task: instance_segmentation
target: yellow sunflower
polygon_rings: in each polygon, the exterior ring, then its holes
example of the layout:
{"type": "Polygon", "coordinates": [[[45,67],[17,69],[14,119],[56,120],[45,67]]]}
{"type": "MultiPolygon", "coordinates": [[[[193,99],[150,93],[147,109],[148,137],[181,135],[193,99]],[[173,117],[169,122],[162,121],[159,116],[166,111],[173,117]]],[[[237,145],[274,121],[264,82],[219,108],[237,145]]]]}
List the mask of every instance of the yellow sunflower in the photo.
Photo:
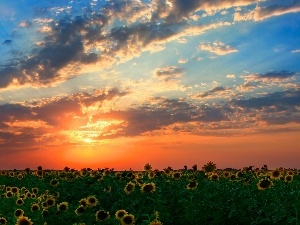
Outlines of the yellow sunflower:
{"type": "Polygon", "coordinates": [[[150,171],[152,168],[151,164],[148,163],[144,165],[144,170],[146,171],[150,171]]]}
{"type": "Polygon", "coordinates": [[[293,181],[293,175],[286,175],[284,179],[286,183],[287,182],[289,183],[293,181]]]}
{"type": "Polygon", "coordinates": [[[81,205],[81,206],[78,207],[75,211],[75,212],[78,216],[83,214],[85,211],[85,207],[81,205]]]}
{"type": "Polygon", "coordinates": [[[202,167],[202,171],[204,171],[206,173],[210,173],[215,171],[216,169],[216,164],[214,164],[214,163],[210,161],[202,167]]]}
{"type": "Polygon", "coordinates": [[[33,225],[33,224],[29,218],[24,216],[22,216],[18,218],[16,225],[33,225]]]}
{"type": "Polygon", "coordinates": [[[188,185],[187,184],[187,189],[191,190],[195,190],[193,189],[197,188],[198,183],[195,181],[190,181],[188,185]]]}
{"type": "Polygon", "coordinates": [[[57,205],[57,210],[63,212],[67,211],[68,207],[68,202],[61,202],[61,203],[57,205]]]}
{"type": "Polygon", "coordinates": [[[130,182],[127,183],[124,189],[124,191],[128,194],[132,193],[133,192],[135,188],[135,184],[134,183],[130,181],[130,182]]]}
{"type": "Polygon", "coordinates": [[[40,207],[37,203],[33,203],[31,206],[31,211],[34,212],[38,211],[40,208],[40,207]]]}
{"type": "Polygon", "coordinates": [[[96,197],[94,196],[89,196],[87,199],[88,205],[89,207],[93,207],[96,206],[98,201],[96,197]]]}
{"type": "Polygon", "coordinates": [[[55,200],[51,195],[50,197],[46,199],[47,207],[51,207],[55,205],[55,200]]]}
{"type": "Polygon", "coordinates": [[[120,220],[126,215],[128,215],[127,211],[123,210],[118,210],[115,214],[116,218],[119,220],[120,220]]]}
{"type": "Polygon", "coordinates": [[[49,215],[49,213],[47,209],[43,209],[41,215],[42,213],[42,217],[45,217],[49,215]]]}
{"type": "Polygon", "coordinates": [[[214,181],[218,181],[219,179],[219,175],[216,173],[212,173],[209,177],[210,180],[214,181]]]}
{"type": "MultiPolygon", "coordinates": [[[[24,215],[24,211],[21,209],[17,209],[16,211],[15,209],[14,216],[15,218],[19,218],[19,217],[24,215]]],[[[0,224],[1,224],[1,223],[0,222],[0,224]]]]}
{"type": "Polygon", "coordinates": [[[79,203],[79,204],[85,208],[89,207],[88,206],[88,202],[86,198],[84,198],[80,200],[79,203]]]}
{"type": "Polygon", "coordinates": [[[147,193],[151,193],[155,191],[156,189],[156,187],[154,183],[152,182],[150,183],[144,183],[141,188],[142,192],[147,193]]]}
{"type": "Polygon", "coordinates": [[[96,212],[95,217],[96,215],[96,220],[99,221],[104,221],[109,218],[110,218],[109,212],[105,212],[104,210],[100,210],[96,212]]]}
{"type": "Polygon", "coordinates": [[[280,179],[282,175],[280,170],[276,169],[277,170],[273,170],[269,172],[269,174],[271,178],[271,179],[275,180],[279,180],[280,179]]]}
{"type": "Polygon", "coordinates": [[[19,206],[24,204],[24,200],[22,198],[18,198],[16,201],[16,204],[19,205],[19,206]]]}
{"type": "Polygon", "coordinates": [[[265,190],[272,187],[273,185],[272,181],[271,181],[268,179],[263,178],[263,179],[260,180],[257,184],[258,189],[261,190],[265,190]]]}
{"type": "Polygon", "coordinates": [[[0,224],[2,225],[6,225],[7,221],[4,217],[0,217],[0,224]]]}
{"type": "Polygon", "coordinates": [[[134,223],[134,216],[132,214],[128,214],[124,216],[121,220],[121,224],[124,225],[133,225],[134,223]]]}
{"type": "Polygon", "coordinates": [[[50,185],[54,187],[56,187],[59,183],[60,182],[56,179],[52,179],[50,182],[50,185]]]}
{"type": "Polygon", "coordinates": [[[180,180],[181,176],[181,172],[177,171],[173,173],[172,176],[175,180],[180,180]]]}
{"type": "Polygon", "coordinates": [[[164,224],[156,219],[154,221],[150,222],[150,224],[148,225],[162,225],[164,224]]]}

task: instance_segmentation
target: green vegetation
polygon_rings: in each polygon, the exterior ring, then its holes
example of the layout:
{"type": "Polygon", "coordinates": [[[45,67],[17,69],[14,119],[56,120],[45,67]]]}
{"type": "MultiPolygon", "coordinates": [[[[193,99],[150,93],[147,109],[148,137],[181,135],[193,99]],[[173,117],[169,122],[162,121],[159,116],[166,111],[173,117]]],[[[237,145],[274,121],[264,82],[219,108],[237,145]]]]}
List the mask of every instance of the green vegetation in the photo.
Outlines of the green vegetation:
{"type": "Polygon", "coordinates": [[[153,170],[150,164],[146,164],[143,171],[121,171],[117,172],[109,169],[101,169],[97,170],[83,169],[79,171],[67,168],[61,171],[44,170],[40,167],[36,170],[27,169],[23,171],[1,171],[0,178],[0,224],[15,225],[22,225],[31,224],[38,225],[109,224],[163,225],[180,224],[247,224],[251,225],[266,224],[293,224],[300,225],[300,177],[299,170],[281,168],[274,170],[268,170],[266,166],[260,169],[245,168],[241,170],[218,170],[213,162],[209,162],[199,171],[195,165],[192,170],[174,170],[169,167],[161,171],[153,170]]]}

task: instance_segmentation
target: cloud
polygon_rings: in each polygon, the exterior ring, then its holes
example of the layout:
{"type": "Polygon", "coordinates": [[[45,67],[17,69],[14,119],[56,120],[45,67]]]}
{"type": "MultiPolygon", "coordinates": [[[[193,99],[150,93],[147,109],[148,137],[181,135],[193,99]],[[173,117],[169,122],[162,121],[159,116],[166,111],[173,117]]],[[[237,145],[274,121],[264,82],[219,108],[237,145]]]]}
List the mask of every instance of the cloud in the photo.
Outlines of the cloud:
{"type": "Polygon", "coordinates": [[[253,18],[256,21],[263,20],[270,17],[283,15],[284,14],[291,13],[295,13],[300,12],[300,2],[296,0],[294,1],[290,1],[286,4],[278,5],[272,5],[264,7],[257,7],[255,10],[253,18]]]}
{"type": "Polygon", "coordinates": [[[280,82],[291,79],[297,75],[298,74],[294,72],[290,72],[288,71],[285,70],[281,71],[274,71],[268,72],[264,74],[253,74],[245,76],[241,76],[248,82],[252,81],[256,82],[260,81],[265,82],[271,82],[269,81],[276,82],[280,82]]]}
{"type": "Polygon", "coordinates": [[[300,51],[300,49],[297,49],[290,52],[294,53],[299,53],[300,51]]]}
{"type": "Polygon", "coordinates": [[[32,22],[28,21],[23,21],[19,23],[18,26],[23,28],[27,28],[32,26],[32,22]]]}
{"type": "MultiPolygon", "coordinates": [[[[221,86],[217,86],[212,89],[211,90],[200,93],[193,96],[195,98],[204,98],[213,96],[214,94],[218,94],[222,93],[222,96],[223,97],[225,97],[224,93],[225,94],[228,94],[228,90],[230,93],[231,88],[226,88],[221,86]]],[[[217,96],[214,97],[221,97],[221,96],[217,95],[217,96]]]]}
{"type": "Polygon", "coordinates": [[[235,79],[235,74],[227,74],[226,77],[228,79],[235,79]]]}
{"type": "Polygon", "coordinates": [[[225,55],[231,53],[237,52],[237,50],[230,46],[224,44],[224,43],[215,41],[217,42],[212,43],[214,44],[206,43],[202,43],[197,47],[201,50],[208,51],[214,53],[218,55],[225,55]]]}
{"type": "Polygon", "coordinates": [[[154,76],[167,82],[168,81],[175,80],[173,79],[181,77],[184,71],[184,69],[174,66],[166,66],[168,67],[158,68],[153,71],[154,75],[154,76]]]}

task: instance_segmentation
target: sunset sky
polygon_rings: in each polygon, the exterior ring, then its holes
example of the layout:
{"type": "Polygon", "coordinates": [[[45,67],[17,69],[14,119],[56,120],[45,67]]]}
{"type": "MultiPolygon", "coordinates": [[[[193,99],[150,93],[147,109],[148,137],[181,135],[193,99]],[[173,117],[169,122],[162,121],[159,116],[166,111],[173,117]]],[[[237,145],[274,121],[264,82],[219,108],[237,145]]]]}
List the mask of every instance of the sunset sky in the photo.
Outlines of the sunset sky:
{"type": "Polygon", "coordinates": [[[186,165],[190,168],[195,164],[200,168],[209,161],[216,163],[218,168],[234,167],[239,168],[252,165],[259,168],[266,164],[270,167],[300,168],[300,0],[294,0],[135,0],[91,0],[49,0],[45,1],[21,0],[0,1],[0,169],[16,169],[35,168],[40,165],[46,169],[62,169],[66,166],[78,169],[85,167],[96,168],[113,168],[117,170],[142,170],[145,163],[150,163],[155,169],[162,169],[168,166],[178,169],[186,165]]]}

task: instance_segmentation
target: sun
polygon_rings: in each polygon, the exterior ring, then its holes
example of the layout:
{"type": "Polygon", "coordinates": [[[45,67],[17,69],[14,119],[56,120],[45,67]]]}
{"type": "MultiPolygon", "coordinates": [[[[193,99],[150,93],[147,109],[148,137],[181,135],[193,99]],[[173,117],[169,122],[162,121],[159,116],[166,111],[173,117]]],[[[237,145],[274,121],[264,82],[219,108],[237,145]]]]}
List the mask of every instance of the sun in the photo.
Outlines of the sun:
{"type": "Polygon", "coordinates": [[[89,138],[85,138],[82,140],[86,143],[92,143],[93,141],[93,140],[89,138]]]}

